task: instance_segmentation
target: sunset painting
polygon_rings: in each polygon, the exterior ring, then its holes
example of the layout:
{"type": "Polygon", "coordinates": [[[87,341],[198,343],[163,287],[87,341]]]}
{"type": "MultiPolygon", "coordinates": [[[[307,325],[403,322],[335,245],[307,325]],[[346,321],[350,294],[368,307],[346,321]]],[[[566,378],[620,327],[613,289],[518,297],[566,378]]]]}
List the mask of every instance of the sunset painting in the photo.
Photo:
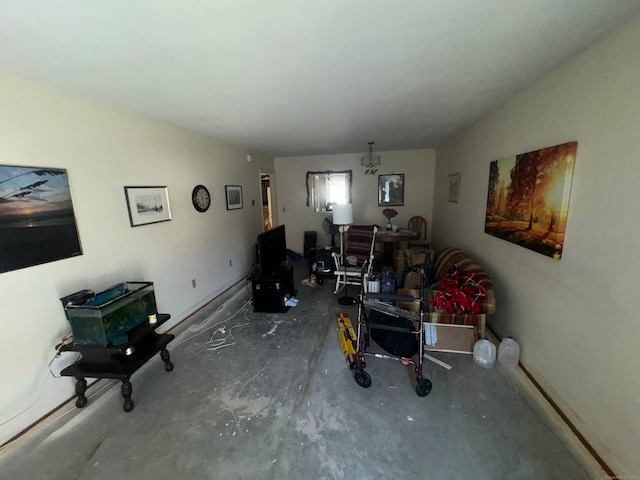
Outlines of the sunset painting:
{"type": "Polygon", "coordinates": [[[493,161],[490,165],[488,194],[485,223],[485,233],[508,241],[555,259],[561,259],[563,249],[572,180],[578,142],[569,142],[563,144],[493,161]]]}
{"type": "Polygon", "coordinates": [[[74,213],[66,169],[11,166],[0,166],[0,273],[6,272],[75,256],[82,254],[74,213]]]}

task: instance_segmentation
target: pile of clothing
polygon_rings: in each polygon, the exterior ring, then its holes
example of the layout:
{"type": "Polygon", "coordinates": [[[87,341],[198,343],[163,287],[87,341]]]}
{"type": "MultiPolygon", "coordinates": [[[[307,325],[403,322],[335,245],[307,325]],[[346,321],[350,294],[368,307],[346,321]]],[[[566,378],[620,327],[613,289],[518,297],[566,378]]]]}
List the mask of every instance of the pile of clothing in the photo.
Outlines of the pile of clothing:
{"type": "Polygon", "coordinates": [[[309,274],[311,275],[307,278],[306,278],[301,281],[302,284],[311,287],[316,287],[318,284],[317,278],[315,274],[309,274]]]}

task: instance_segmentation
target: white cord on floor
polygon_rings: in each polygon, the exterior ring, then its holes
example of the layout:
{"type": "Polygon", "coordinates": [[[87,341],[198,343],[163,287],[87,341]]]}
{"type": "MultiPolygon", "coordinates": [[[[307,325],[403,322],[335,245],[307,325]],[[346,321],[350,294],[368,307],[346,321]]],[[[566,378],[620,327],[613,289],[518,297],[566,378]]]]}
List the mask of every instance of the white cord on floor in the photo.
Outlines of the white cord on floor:
{"type": "MultiPolygon", "coordinates": [[[[235,313],[228,318],[220,321],[201,331],[181,340],[176,343],[172,343],[172,349],[174,349],[186,342],[202,334],[218,327],[222,324],[227,322],[234,318],[237,314],[244,310],[251,301],[251,297],[243,303],[235,313]]],[[[249,320],[245,315],[246,320],[248,324],[249,320]]]]}
{"type": "Polygon", "coordinates": [[[226,332],[226,325],[223,325],[216,330],[212,335],[209,341],[204,344],[205,349],[209,351],[214,351],[226,347],[234,345],[237,341],[236,337],[232,334],[233,329],[239,327],[248,325],[250,321],[245,312],[245,319],[248,320],[244,323],[234,325],[229,328],[229,335],[222,338],[215,339],[215,337],[218,333],[225,334],[226,332]],[[230,343],[226,342],[229,336],[233,341],[230,343]]]}

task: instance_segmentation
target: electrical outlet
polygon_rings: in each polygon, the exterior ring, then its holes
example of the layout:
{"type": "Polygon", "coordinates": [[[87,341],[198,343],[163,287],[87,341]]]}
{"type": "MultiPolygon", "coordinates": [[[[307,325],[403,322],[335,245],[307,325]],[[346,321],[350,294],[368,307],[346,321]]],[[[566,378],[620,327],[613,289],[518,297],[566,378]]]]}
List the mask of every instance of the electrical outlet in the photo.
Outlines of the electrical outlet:
{"type": "Polygon", "coordinates": [[[282,212],[286,212],[286,207],[283,206],[282,208],[282,212]]]}
{"type": "Polygon", "coordinates": [[[196,288],[196,279],[192,279],[192,288],[196,288]]]}
{"type": "Polygon", "coordinates": [[[229,262],[229,266],[232,267],[232,261],[230,258],[229,262]]]}

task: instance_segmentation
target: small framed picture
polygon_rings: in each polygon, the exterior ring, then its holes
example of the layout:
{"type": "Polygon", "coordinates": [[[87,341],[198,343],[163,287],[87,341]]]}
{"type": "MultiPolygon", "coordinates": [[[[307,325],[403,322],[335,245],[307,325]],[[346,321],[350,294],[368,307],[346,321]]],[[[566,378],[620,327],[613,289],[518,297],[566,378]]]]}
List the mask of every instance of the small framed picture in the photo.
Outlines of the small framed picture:
{"type": "Polygon", "coordinates": [[[226,185],[225,188],[226,196],[226,200],[227,210],[239,209],[243,208],[242,187],[237,185],[226,185]]]}
{"type": "Polygon", "coordinates": [[[165,186],[143,186],[129,187],[125,186],[124,188],[127,205],[131,227],[139,226],[153,223],[157,223],[171,220],[171,214],[168,193],[168,188],[165,186]]]}
{"type": "Polygon", "coordinates": [[[404,174],[386,174],[378,176],[378,206],[404,206],[404,174]]]}
{"type": "Polygon", "coordinates": [[[448,202],[454,202],[454,203],[458,202],[460,193],[460,187],[461,173],[453,173],[448,176],[449,181],[448,198],[448,202]]]}

